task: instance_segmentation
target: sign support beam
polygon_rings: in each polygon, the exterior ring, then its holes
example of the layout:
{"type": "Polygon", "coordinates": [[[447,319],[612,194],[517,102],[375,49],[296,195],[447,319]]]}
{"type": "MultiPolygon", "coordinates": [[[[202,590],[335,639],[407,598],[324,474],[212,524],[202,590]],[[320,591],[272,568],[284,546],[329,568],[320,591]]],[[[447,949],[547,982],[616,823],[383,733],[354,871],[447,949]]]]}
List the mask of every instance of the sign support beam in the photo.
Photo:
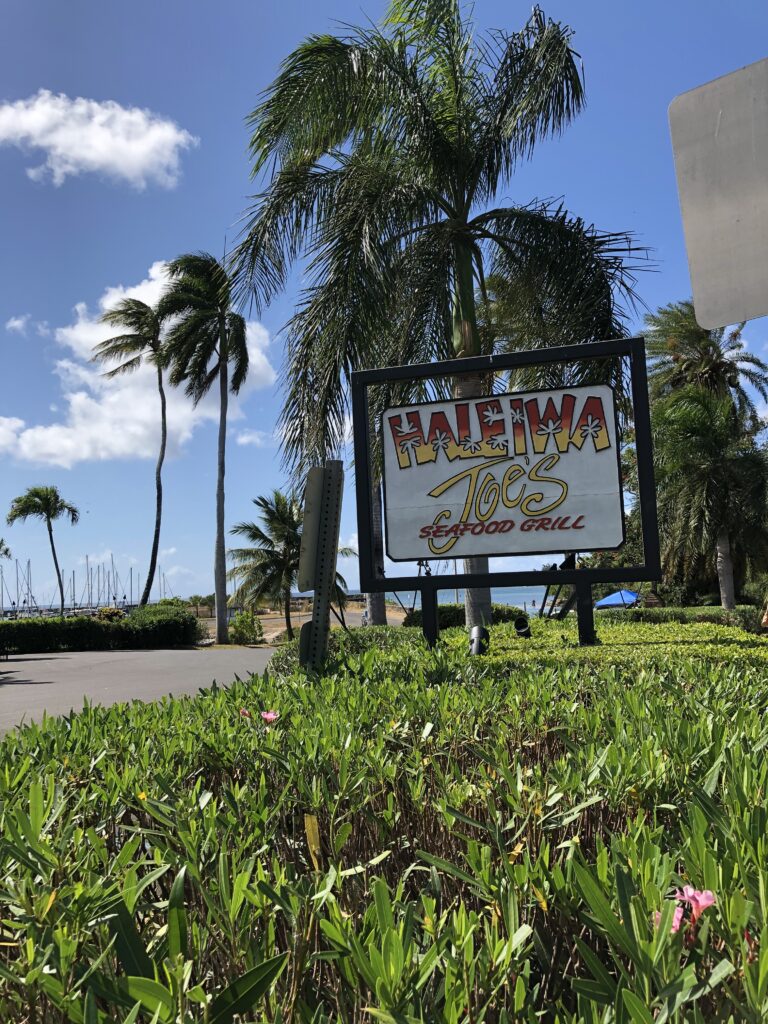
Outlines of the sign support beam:
{"type": "Polygon", "coordinates": [[[329,460],[325,466],[312,468],[308,475],[305,493],[304,520],[298,577],[299,591],[313,590],[312,619],[303,624],[300,635],[299,658],[301,665],[319,671],[326,657],[330,627],[330,610],[336,573],[343,486],[343,463],[337,460],[329,460]]]}

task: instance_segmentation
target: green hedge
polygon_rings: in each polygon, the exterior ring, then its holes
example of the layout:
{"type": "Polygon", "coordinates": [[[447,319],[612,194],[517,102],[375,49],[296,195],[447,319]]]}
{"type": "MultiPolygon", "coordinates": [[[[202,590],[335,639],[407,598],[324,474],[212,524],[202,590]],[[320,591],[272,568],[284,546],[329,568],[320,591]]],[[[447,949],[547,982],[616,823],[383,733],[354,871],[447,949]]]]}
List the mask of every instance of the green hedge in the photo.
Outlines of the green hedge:
{"type": "Polygon", "coordinates": [[[274,671],[191,697],[98,707],[13,730],[0,739],[0,917],[0,1020],[5,1024],[75,1024],[290,1021],[294,1024],[413,1021],[465,1024],[754,1024],[768,1020],[766,840],[768,794],[768,639],[715,623],[600,623],[601,647],[578,649],[573,619],[566,623],[532,622],[533,639],[518,641],[510,624],[493,630],[492,649],[508,660],[469,657],[465,630],[448,630],[436,651],[425,651],[418,629],[359,630],[337,643],[371,645],[311,680],[274,671]],[[676,895],[684,886],[714,894],[698,920],[676,895]]]}
{"type": "Polygon", "coordinates": [[[0,648],[12,654],[45,653],[63,651],[102,651],[107,650],[164,648],[193,645],[198,637],[198,625],[194,615],[174,608],[147,607],[136,610],[121,620],[109,621],[83,616],[67,618],[36,618],[0,621],[0,648]]]}
{"type": "Polygon", "coordinates": [[[599,619],[617,622],[669,623],[673,622],[689,624],[702,622],[741,627],[752,632],[759,632],[761,628],[762,611],[760,607],[749,605],[739,605],[732,612],[717,606],[675,607],[643,607],[628,609],[612,609],[598,610],[599,619]]]}
{"type": "MultiPolygon", "coordinates": [[[[465,608],[463,604],[440,604],[438,617],[440,629],[460,627],[465,626],[465,608]]],[[[492,604],[492,623],[495,625],[506,622],[512,622],[524,612],[519,607],[501,604],[492,604]]],[[[407,613],[403,622],[404,626],[422,627],[422,614],[420,608],[415,608],[407,613]]]]}

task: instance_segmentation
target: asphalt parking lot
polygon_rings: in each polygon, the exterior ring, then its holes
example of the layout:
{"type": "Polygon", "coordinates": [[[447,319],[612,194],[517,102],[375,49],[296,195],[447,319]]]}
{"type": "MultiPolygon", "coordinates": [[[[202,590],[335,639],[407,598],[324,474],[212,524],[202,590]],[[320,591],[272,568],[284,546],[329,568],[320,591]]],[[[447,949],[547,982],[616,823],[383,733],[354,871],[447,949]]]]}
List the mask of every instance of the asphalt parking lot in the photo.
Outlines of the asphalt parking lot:
{"type": "Polygon", "coordinates": [[[41,719],[44,712],[52,715],[65,714],[82,707],[84,699],[105,705],[132,700],[152,701],[167,695],[194,694],[214,681],[222,685],[264,670],[273,652],[271,648],[238,648],[223,649],[169,650],[110,652],[77,652],[11,656],[7,661],[0,661],[0,733],[26,721],[41,719]]]}

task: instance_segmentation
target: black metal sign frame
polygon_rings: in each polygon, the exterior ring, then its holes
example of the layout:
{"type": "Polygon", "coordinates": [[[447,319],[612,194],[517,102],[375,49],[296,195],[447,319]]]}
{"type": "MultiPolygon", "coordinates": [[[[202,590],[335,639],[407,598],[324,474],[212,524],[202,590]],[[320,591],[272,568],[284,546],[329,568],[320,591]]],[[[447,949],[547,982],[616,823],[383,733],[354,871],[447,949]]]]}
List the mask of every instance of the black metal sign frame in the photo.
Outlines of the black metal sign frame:
{"type": "MultiPolygon", "coordinates": [[[[351,389],[361,592],[420,591],[424,632],[429,642],[434,643],[437,637],[437,596],[439,591],[459,588],[536,586],[554,584],[575,584],[579,593],[580,640],[594,643],[594,631],[590,627],[592,606],[590,593],[592,584],[659,580],[661,572],[644,338],[637,337],[503,354],[357,371],[351,374],[351,389]],[[386,576],[375,567],[372,542],[371,459],[368,388],[383,383],[477,374],[489,374],[524,366],[575,362],[610,357],[628,358],[637,460],[638,501],[640,509],[644,559],[643,564],[629,567],[557,569],[406,576],[386,576]]],[[[434,558],[427,561],[441,562],[447,558],[434,558]]]]}

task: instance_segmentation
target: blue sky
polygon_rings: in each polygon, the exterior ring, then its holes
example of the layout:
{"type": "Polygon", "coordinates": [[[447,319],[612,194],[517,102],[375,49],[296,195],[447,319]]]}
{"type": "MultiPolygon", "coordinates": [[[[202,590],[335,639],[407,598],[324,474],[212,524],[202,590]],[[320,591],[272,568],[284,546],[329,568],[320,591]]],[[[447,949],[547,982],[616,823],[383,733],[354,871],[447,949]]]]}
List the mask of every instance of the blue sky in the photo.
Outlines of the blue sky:
{"type": "MultiPolygon", "coordinates": [[[[104,561],[113,554],[122,576],[145,569],[153,521],[154,404],[149,382],[137,378],[122,389],[106,387],[86,361],[89,345],[101,335],[95,320],[103,306],[128,291],[151,299],[161,284],[161,262],[194,248],[222,252],[251,191],[244,118],[275,74],[280,60],[307,34],[380,16],[385,4],[322,0],[271,4],[233,0],[134,0],[129,4],[43,0],[5,0],[0,45],[0,367],[0,512],[29,485],[54,482],[84,513],[78,527],[58,527],[62,564],[81,578],[85,554],[104,561]]],[[[676,94],[765,56],[768,8],[748,0],[629,4],[595,0],[577,5],[560,0],[543,5],[547,15],[570,22],[586,69],[587,108],[561,139],[541,145],[507,190],[512,201],[562,196],[571,210],[604,229],[633,231],[654,252],[655,271],[641,275],[638,291],[649,307],[688,296],[690,288],[667,124],[667,106],[676,94]]],[[[174,395],[170,409],[172,450],[166,469],[166,500],[161,563],[176,594],[212,590],[215,463],[215,408],[192,411],[181,395],[174,395]]],[[[280,331],[297,296],[293,286],[249,327],[254,371],[230,426],[226,517],[230,524],[251,516],[250,498],[284,482],[272,435],[282,399],[275,378],[283,359],[280,331]]],[[[44,529],[32,523],[0,529],[17,557],[32,560],[37,600],[51,599],[53,577],[44,529]]],[[[528,5],[477,0],[474,11],[480,27],[519,28],[529,13],[528,5]]],[[[765,321],[755,321],[745,333],[752,350],[765,355],[765,321]]],[[[354,504],[349,490],[341,529],[346,542],[356,533],[354,504]]],[[[352,562],[343,568],[354,585],[357,572],[352,562]]]]}

